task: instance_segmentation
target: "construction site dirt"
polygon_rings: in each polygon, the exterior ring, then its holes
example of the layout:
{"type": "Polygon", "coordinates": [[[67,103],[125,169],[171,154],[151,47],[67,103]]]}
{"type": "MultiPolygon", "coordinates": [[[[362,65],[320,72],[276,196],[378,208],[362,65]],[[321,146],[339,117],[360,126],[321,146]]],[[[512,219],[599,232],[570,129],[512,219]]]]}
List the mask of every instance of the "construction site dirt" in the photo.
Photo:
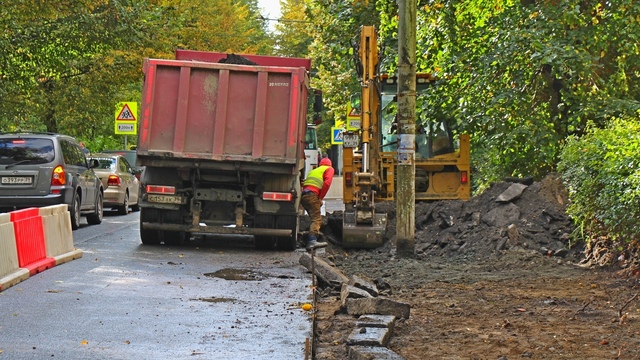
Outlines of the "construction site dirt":
{"type": "MultiPolygon", "coordinates": [[[[375,249],[344,249],[341,245],[342,210],[325,215],[322,231],[329,245],[319,257],[348,277],[356,275],[378,285],[380,296],[410,305],[410,317],[397,320],[386,347],[403,359],[640,359],[640,288],[638,279],[620,274],[616,269],[586,262],[584,245],[572,243],[575,227],[565,211],[569,198],[557,175],[550,175],[539,182],[527,181],[497,183],[468,201],[441,201],[415,204],[415,255],[410,257],[396,256],[395,245],[396,227],[394,203],[379,203],[378,210],[388,214],[388,226],[384,245],[375,249]]],[[[358,318],[348,314],[341,302],[340,288],[319,281],[317,302],[314,358],[320,360],[349,359],[348,338],[358,318]]]]}

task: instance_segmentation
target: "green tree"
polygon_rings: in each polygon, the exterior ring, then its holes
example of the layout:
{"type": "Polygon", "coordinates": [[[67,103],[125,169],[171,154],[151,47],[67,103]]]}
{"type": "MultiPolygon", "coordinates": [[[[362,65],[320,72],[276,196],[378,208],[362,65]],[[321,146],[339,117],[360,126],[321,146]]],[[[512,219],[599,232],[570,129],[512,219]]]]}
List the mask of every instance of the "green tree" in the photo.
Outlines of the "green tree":
{"type": "Polygon", "coordinates": [[[95,150],[115,146],[120,140],[113,134],[114,122],[114,106],[117,102],[137,100],[140,96],[142,73],[142,59],[146,57],[172,58],[175,48],[185,48],[229,52],[270,54],[273,48],[273,40],[266,32],[266,25],[259,20],[257,0],[202,0],[197,2],[172,0],[94,0],[45,2],[29,0],[4,3],[0,10],[0,24],[4,30],[0,37],[0,130],[26,130],[55,131],[73,135],[86,142],[95,150]]]}
{"type": "MultiPolygon", "coordinates": [[[[417,71],[434,73],[441,79],[425,98],[424,110],[455,120],[454,130],[472,134],[472,161],[476,186],[480,188],[507,175],[516,176],[532,175],[538,178],[555,169],[560,149],[567,136],[583,133],[588,122],[604,127],[614,115],[631,115],[639,108],[638,69],[639,64],[638,37],[640,33],[640,4],[631,0],[623,0],[615,2],[564,0],[535,1],[497,0],[489,4],[481,0],[421,0],[417,7],[417,71]]],[[[356,1],[336,3],[322,0],[307,0],[314,31],[311,55],[318,65],[319,82],[326,94],[327,105],[337,117],[344,110],[344,99],[358,87],[350,58],[352,45],[348,40],[356,36],[360,25],[375,25],[379,29],[382,71],[394,73],[397,61],[397,4],[386,1],[356,1]]]]}

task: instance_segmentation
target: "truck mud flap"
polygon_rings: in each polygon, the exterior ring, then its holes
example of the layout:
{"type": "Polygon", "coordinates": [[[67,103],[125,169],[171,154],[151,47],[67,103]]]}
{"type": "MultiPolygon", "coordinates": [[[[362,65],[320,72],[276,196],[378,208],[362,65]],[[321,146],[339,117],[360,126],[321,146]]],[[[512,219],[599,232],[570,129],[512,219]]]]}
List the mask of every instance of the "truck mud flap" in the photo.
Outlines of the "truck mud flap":
{"type": "Polygon", "coordinates": [[[269,236],[292,236],[292,229],[279,229],[257,228],[248,228],[224,227],[218,226],[214,227],[210,226],[195,226],[175,224],[147,223],[145,221],[142,225],[142,229],[149,230],[179,231],[184,232],[209,234],[232,235],[246,235],[269,236]]]}
{"type": "Polygon", "coordinates": [[[387,221],[387,215],[383,213],[375,213],[374,218],[371,224],[367,223],[357,223],[355,212],[344,212],[343,217],[342,240],[342,246],[345,248],[376,248],[382,246],[384,242],[384,236],[386,231],[387,221]]]}

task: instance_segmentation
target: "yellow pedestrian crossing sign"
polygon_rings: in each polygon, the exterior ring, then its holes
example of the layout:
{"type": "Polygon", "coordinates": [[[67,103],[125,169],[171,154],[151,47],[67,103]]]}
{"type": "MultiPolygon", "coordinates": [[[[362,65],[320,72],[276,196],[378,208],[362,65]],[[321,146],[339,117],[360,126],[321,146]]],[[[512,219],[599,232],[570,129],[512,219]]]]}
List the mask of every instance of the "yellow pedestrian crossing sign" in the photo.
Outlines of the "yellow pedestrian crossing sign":
{"type": "Polygon", "coordinates": [[[343,144],[343,133],[344,129],[343,128],[331,127],[332,136],[331,140],[331,144],[335,145],[339,145],[343,144]]]}
{"type": "Polygon", "coordinates": [[[121,102],[116,104],[115,111],[115,134],[133,135],[137,135],[137,102],[121,102]]]}

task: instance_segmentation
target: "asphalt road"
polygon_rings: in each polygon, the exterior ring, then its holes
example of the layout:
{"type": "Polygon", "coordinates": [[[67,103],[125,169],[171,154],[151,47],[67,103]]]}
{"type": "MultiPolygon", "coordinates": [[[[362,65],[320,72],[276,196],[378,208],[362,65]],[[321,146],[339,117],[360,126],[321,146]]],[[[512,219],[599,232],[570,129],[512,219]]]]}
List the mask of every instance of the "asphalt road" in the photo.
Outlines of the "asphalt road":
{"type": "Polygon", "coordinates": [[[306,340],[311,338],[311,313],[302,311],[300,305],[311,300],[311,276],[298,262],[301,252],[267,252],[254,250],[248,238],[207,239],[206,243],[177,246],[145,246],[139,242],[138,213],[121,216],[105,212],[104,223],[94,226],[84,225],[73,233],[75,246],[83,251],[83,257],[44,271],[0,293],[0,359],[270,359],[304,359],[306,340]]]}

